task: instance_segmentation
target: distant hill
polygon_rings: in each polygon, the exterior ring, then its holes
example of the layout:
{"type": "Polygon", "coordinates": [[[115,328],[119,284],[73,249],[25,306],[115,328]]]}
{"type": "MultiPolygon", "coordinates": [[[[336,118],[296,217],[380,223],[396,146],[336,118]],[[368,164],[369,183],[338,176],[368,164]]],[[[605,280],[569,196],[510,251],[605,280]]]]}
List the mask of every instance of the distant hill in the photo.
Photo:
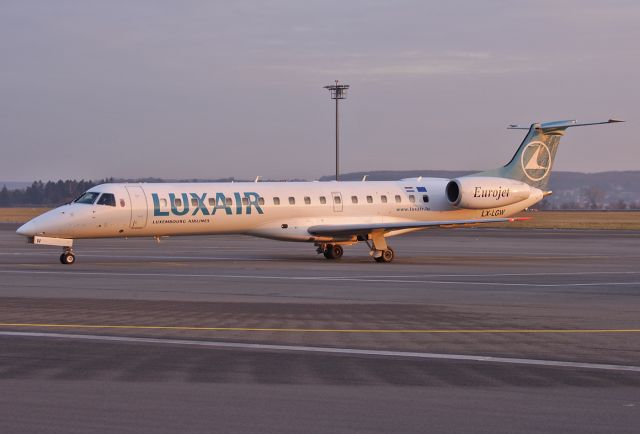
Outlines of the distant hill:
{"type": "MultiPolygon", "coordinates": [[[[428,177],[453,178],[473,173],[475,171],[462,171],[440,170],[414,170],[398,171],[378,170],[380,171],[356,172],[346,173],[340,175],[340,179],[346,181],[361,181],[366,174],[367,180],[374,181],[384,181],[399,180],[405,178],[420,177],[418,176],[428,177]]],[[[335,175],[330,175],[328,176],[324,176],[319,179],[321,181],[330,181],[335,179],[335,175]]]]}

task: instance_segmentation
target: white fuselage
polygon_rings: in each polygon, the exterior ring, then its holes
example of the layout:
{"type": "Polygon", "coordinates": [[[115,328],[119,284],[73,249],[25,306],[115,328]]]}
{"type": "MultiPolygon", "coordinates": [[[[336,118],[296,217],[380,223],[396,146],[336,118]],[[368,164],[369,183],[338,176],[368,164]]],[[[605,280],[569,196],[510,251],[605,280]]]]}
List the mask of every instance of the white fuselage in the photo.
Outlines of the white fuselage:
{"type": "MultiPolygon", "coordinates": [[[[21,227],[18,232],[23,235],[67,239],[215,234],[244,234],[281,240],[321,242],[332,241],[331,237],[314,236],[307,229],[318,225],[373,224],[418,221],[472,220],[508,217],[538,202],[544,194],[538,189],[525,200],[499,207],[498,197],[496,206],[480,209],[463,209],[455,206],[446,198],[445,187],[450,180],[437,178],[412,178],[399,181],[327,182],[152,183],[130,184],[104,184],[91,188],[89,192],[114,195],[115,204],[83,203],[73,203],[59,207],[40,216],[21,227]]],[[[392,236],[418,229],[404,229],[386,232],[385,236],[392,236]]]]}

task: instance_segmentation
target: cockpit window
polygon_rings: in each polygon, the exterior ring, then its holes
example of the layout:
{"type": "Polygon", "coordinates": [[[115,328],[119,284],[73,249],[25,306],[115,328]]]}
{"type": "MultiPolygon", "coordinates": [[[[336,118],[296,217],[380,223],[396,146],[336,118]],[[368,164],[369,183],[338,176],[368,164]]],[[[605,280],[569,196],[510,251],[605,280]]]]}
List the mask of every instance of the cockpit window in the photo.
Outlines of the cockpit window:
{"type": "Polygon", "coordinates": [[[104,193],[100,198],[97,203],[99,205],[104,205],[116,207],[116,202],[114,194],[108,193],[104,193]]]}
{"type": "Polygon", "coordinates": [[[100,194],[101,193],[95,192],[87,192],[74,201],[75,203],[86,204],[93,204],[96,200],[100,194]]]}

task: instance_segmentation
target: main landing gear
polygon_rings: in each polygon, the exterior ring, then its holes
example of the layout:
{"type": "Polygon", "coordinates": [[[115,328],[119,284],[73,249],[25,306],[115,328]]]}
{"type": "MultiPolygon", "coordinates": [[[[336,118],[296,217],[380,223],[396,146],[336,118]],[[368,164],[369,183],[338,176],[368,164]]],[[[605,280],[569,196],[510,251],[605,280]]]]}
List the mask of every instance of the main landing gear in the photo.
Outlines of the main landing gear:
{"type": "MultiPolygon", "coordinates": [[[[360,239],[360,241],[365,241],[370,249],[370,254],[377,263],[389,263],[393,261],[395,257],[395,251],[387,245],[383,235],[375,234],[371,236],[371,238],[366,240],[360,239]]],[[[316,245],[318,254],[322,253],[326,259],[335,260],[342,258],[344,251],[343,246],[339,244],[319,243],[316,245]]],[[[348,244],[354,244],[352,242],[348,244]]]]}
{"type": "Polygon", "coordinates": [[[385,250],[372,250],[371,254],[374,258],[375,261],[381,263],[388,263],[392,262],[395,256],[394,250],[392,248],[388,248],[385,250]],[[380,256],[376,256],[377,253],[380,256]]]}
{"type": "Polygon", "coordinates": [[[342,246],[338,244],[327,244],[318,246],[317,253],[322,253],[326,259],[334,260],[339,259],[343,256],[344,250],[342,246]]]}
{"type": "Polygon", "coordinates": [[[68,247],[63,248],[63,252],[60,256],[60,262],[63,264],[67,265],[71,265],[75,263],[75,256],[73,253],[72,249],[68,247]]]}
{"type": "Polygon", "coordinates": [[[392,262],[395,257],[394,250],[387,245],[385,237],[383,232],[372,232],[369,236],[369,240],[366,240],[367,244],[371,250],[370,254],[376,262],[383,263],[388,263],[392,262]]]}

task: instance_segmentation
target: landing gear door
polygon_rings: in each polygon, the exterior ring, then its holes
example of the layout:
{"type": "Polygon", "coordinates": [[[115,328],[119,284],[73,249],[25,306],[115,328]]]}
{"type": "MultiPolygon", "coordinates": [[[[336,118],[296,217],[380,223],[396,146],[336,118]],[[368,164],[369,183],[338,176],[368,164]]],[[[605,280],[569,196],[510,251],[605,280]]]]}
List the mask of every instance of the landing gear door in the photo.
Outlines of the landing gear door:
{"type": "Polygon", "coordinates": [[[125,186],[126,189],[129,196],[131,208],[131,212],[130,229],[141,229],[147,226],[148,210],[147,200],[143,188],[139,186],[125,186]]]}
{"type": "Polygon", "coordinates": [[[333,207],[334,212],[342,212],[343,210],[343,206],[341,193],[337,192],[332,192],[333,206],[333,207]]]}

